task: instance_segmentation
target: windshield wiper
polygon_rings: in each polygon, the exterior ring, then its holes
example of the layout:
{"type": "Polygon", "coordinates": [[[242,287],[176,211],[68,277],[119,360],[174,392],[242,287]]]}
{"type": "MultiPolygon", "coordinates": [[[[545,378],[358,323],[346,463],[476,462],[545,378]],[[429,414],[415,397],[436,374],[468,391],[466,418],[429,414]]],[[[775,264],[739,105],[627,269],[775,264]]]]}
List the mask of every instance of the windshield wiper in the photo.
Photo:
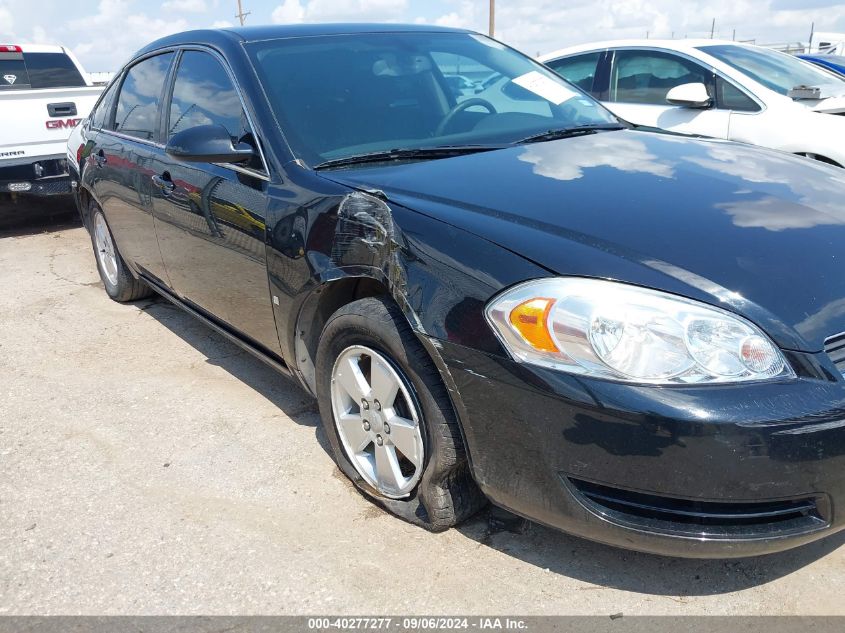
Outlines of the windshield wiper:
{"type": "Polygon", "coordinates": [[[470,154],[500,149],[504,146],[497,145],[458,145],[456,146],[442,146],[418,148],[395,149],[383,151],[367,153],[329,160],[318,164],[313,168],[317,170],[360,164],[406,160],[430,160],[470,154]]]}
{"type": "Polygon", "coordinates": [[[546,141],[567,138],[596,133],[600,131],[609,131],[627,129],[626,126],[616,123],[609,123],[607,124],[595,124],[585,125],[556,129],[552,129],[531,135],[514,142],[513,144],[516,145],[546,141]]]}

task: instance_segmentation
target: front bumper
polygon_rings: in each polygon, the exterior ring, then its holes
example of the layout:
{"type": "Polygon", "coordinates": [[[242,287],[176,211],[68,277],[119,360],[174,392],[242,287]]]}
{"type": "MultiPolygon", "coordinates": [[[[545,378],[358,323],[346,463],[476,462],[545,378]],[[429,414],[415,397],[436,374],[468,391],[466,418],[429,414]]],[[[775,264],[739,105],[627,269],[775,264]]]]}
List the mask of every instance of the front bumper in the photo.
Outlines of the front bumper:
{"type": "Polygon", "coordinates": [[[798,367],[800,378],[768,383],[663,388],[619,384],[530,367],[439,340],[431,340],[448,369],[475,479],[492,502],[540,523],[607,544],[665,555],[708,558],[749,556],[780,551],[812,541],[845,528],[845,382],[825,355],[790,354],[791,363],[798,367]]]}

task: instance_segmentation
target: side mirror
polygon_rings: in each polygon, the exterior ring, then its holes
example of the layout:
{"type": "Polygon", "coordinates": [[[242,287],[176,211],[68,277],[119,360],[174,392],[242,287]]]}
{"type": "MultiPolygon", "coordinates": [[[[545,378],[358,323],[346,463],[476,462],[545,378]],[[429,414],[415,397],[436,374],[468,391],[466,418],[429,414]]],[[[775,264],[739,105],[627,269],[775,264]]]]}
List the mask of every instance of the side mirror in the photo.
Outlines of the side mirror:
{"type": "Polygon", "coordinates": [[[243,143],[234,146],[229,132],[222,125],[203,125],[190,128],[176,133],[166,145],[165,152],[177,159],[188,162],[231,163],[243,163],[249,161],[254,154],[254,149],[248,145],[243,143]]]}
{"type": "Polygon", "coordinates": [[[677,86],[668,91],[666,101],[671,104],[690,108],[705,109],[712,106],[713,101],[707,90],[706,86],[701,83],[689,83],[677,86]]]}

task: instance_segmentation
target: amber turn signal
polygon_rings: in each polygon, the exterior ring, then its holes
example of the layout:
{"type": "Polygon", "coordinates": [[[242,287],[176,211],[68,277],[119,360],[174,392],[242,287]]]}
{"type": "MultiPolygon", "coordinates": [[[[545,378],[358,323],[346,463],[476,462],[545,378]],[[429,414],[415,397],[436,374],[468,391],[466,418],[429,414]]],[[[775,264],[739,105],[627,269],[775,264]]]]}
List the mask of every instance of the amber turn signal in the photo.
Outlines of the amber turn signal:
{"type": "Polygon", "coordinates": [[[511,325],[528,343],[538,351],[555,352],[559,351],[550,334],[547,327],[548,316],[554,303],[554,299],[542,298],[532,298],[518,305],[511,311],[509,318],[511,325]]]}

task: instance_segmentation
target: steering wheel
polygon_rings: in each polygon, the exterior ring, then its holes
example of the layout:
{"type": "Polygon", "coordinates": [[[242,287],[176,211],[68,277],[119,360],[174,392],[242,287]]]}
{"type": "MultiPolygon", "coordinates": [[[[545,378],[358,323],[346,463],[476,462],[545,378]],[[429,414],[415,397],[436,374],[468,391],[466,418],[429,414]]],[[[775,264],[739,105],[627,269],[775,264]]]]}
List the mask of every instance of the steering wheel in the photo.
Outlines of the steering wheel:
{"type": "Polygon", "coordinates": [[[491,114],[496,114],[497,111],[493,105],[485,99],[477,98],[471,98],[459,103],[447,113],[445,117],[440,123],[436,129],[435,136],[441,136],[453,121],[457,115],[471,107],[476,106],[484,107],[491,114]]]}

